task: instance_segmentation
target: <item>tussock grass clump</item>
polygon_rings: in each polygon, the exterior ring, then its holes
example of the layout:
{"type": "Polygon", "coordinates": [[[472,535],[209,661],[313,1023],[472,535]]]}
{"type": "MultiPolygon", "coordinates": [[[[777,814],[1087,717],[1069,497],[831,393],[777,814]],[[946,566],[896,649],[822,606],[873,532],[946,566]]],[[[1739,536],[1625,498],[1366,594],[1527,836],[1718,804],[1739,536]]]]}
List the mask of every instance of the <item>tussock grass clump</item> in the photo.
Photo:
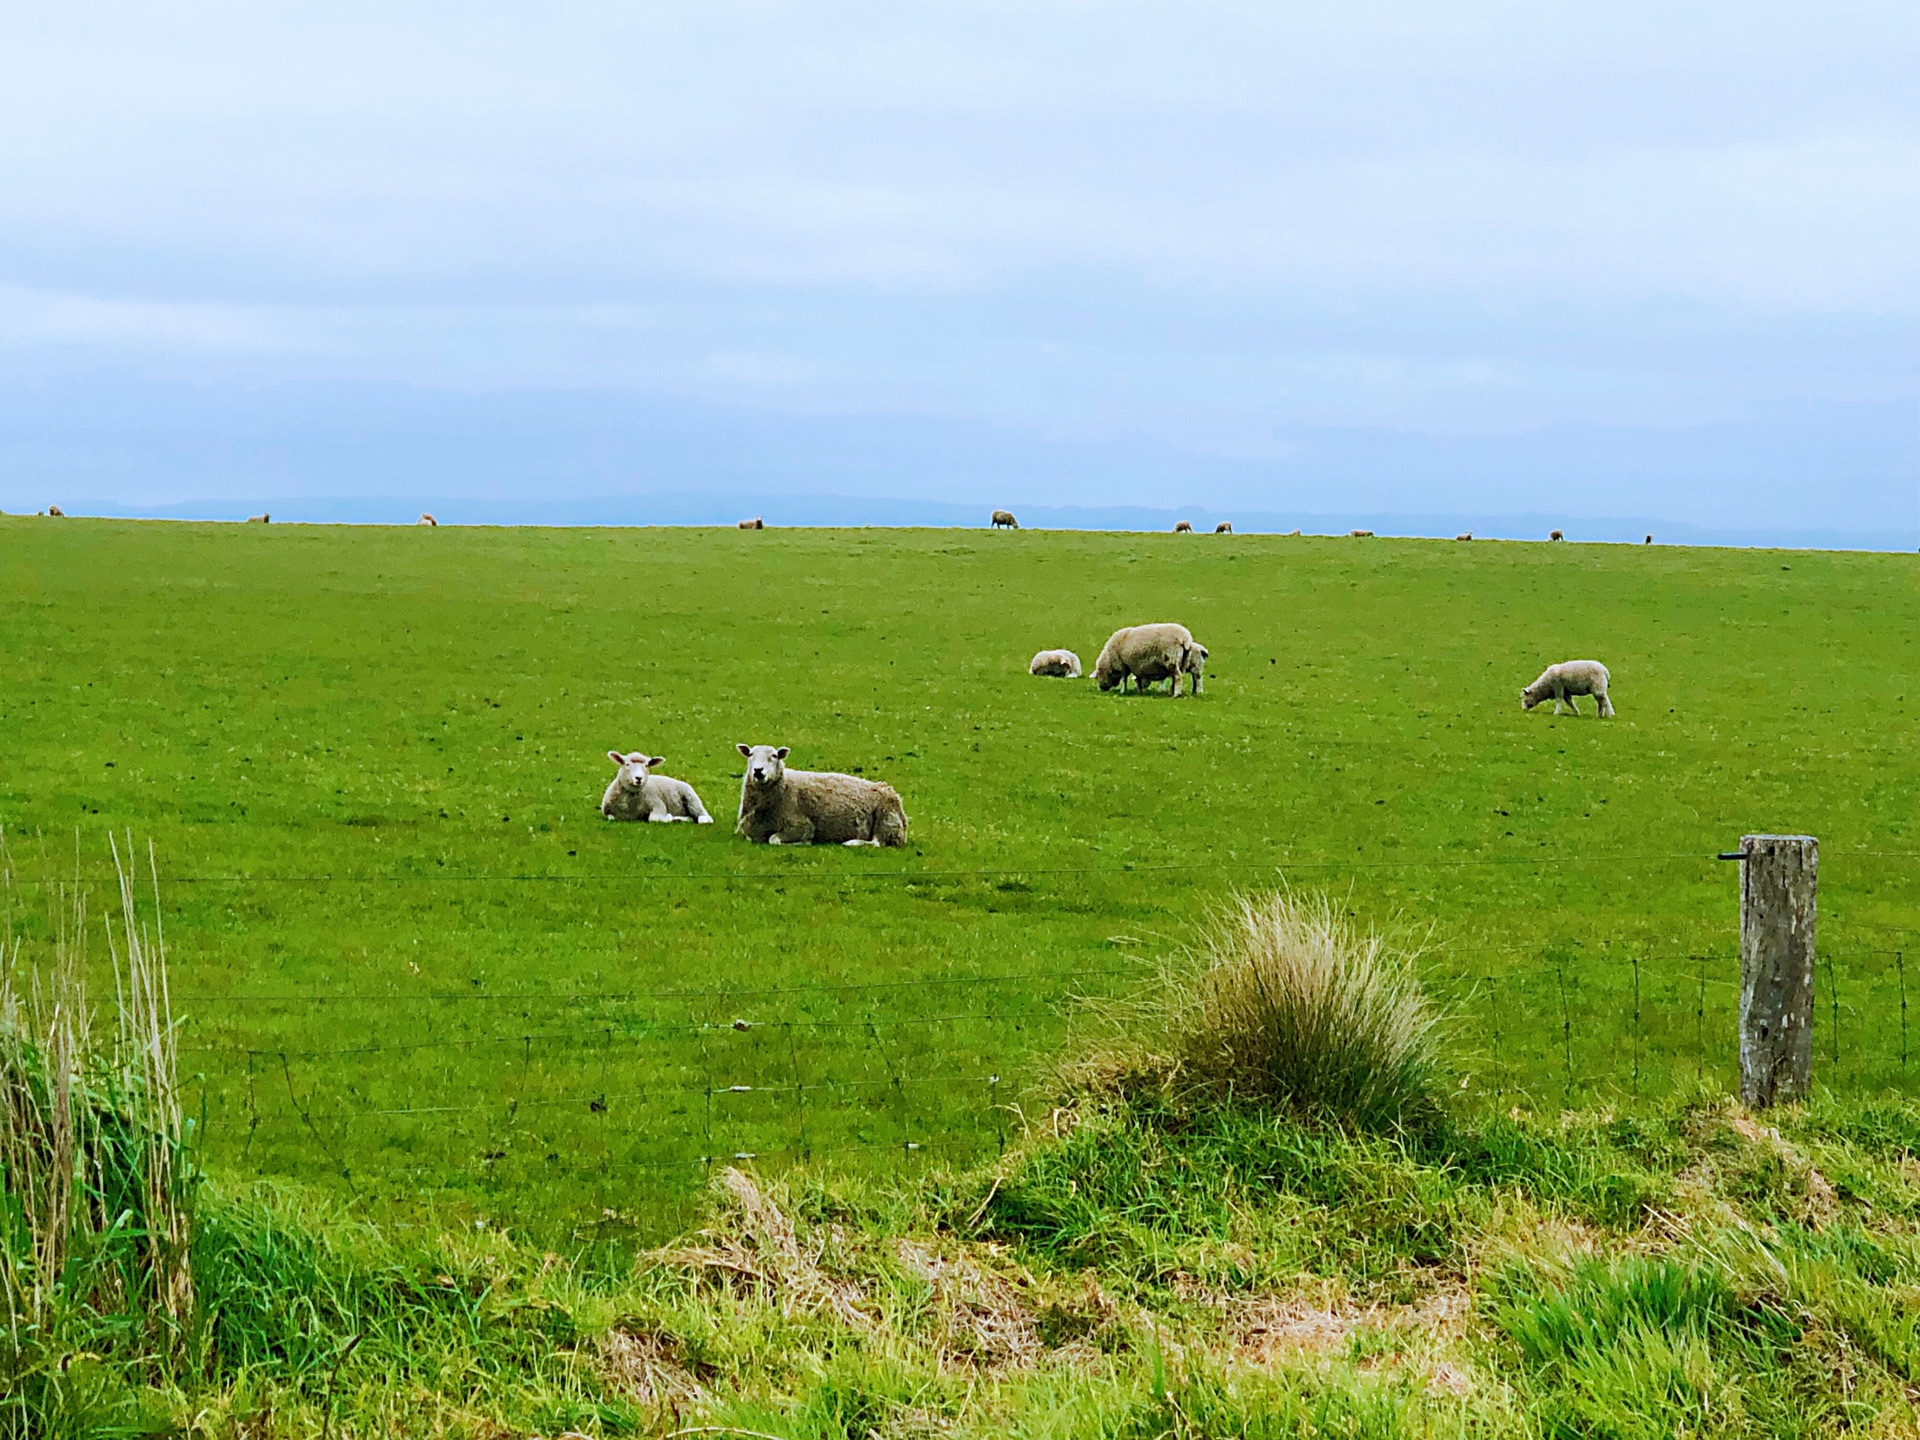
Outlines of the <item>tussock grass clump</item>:
{"type": "Polygon", "coordinates": [[[1156,1071],[1177,1096],[1340,1120],[1366,1129],[1419,1128],[1437,1116],[1440,1057],[1439,1017],[1418,983],[1411,955],[1374,930],[1357,926],[1325,896],[1306,897],[1283,891],[1239,897],[1216,918],[1194,950],[1164,966],[1154,992],[1115,1010],[1123,1040],[1100,1064],[1127,1090],[1156,1071]]]}

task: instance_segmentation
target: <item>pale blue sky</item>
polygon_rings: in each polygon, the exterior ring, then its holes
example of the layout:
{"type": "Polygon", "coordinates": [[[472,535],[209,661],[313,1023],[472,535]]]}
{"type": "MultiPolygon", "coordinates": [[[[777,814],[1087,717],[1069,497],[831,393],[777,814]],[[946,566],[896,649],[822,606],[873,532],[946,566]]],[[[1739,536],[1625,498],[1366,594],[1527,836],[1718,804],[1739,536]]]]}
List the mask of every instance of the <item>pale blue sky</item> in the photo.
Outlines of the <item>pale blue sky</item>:
{"type": "Polygon", "coordinates": [[[367,519],[425,496],[465,501],[476,518],[569,498],[847,495],[972,504],[1199,506],[1283,514],[1645,516],[1713,530],[1920,537],[1920,9],[1903,4],[1547,5],[703,4],[10,6],[0,20],[0,506],[201,507],[334,497],[367,519]]]}

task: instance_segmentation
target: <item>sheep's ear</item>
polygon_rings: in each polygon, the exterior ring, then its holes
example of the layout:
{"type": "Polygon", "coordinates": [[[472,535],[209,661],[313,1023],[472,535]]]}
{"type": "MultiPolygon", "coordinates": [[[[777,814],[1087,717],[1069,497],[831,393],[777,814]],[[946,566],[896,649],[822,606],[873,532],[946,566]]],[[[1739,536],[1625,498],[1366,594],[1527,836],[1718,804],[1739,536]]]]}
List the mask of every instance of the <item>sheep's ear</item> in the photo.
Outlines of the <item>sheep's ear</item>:
{"type": "Polygon", "coordinates": [[[789,747],[781,746],[776,749],[774,753],[776,757],[784,760],[789,754],[789,747]]]}
{"type": "Polygon", "coordinates": [[[617,751],[609,750],[606,756],[617,766],[624,766],[626,762],[624,755],[617,751]]]}
{"type": "Polygon", "coordinates": [[[665,763],[665,757],[661,756],[654,756],[644,760],[644,763],[650,768],[657,768],[665,763]]]}
{"type": "Polygon", "coordinates": [[[743,757],[750,757],[752,752],[752,747],[743,743],[737,743],[736,748],[743,757]]]}

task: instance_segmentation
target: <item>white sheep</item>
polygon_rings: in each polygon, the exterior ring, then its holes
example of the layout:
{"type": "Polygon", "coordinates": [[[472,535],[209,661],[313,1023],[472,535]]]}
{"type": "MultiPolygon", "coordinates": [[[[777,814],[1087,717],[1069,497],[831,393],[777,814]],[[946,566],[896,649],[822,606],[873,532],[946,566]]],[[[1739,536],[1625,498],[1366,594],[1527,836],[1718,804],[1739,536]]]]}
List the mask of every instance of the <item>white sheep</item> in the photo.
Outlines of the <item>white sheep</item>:
{"type": "Polygon", "coordinates": [[[1190,677],[1189,694],[1200,695],[1208,649],[1197,642],[1185,626],[1172,623],[1158,623],[1117,629],[1106,643],[1096,661],[1093,674],[1102,692],[1118,687],[1124,692],[1127,678],[1131,676],[1140,691],[1163,678],[1172,680],[1171,695],[1179,695],[1181,675],[1190,677]]]}
{"type": "Polygon", "coordinates": [[[1064,648],[1039,651],[1031,660],[1029,670],[1031,675],[1067,678],[1080,678],[1083,672],[1080,658],[1073,652],[1064,648]]]}
{"type": "Polygon", "coordinates": [[[1554,714],[1559,714],[1563,703],[1576,714],[1580,713],[1573,697],[1590,694],[1596,699],[1598,717],[1612,717],[1615,712],[1608,695],[1609,671],[1601,662],[1590,660],[1574,660],[1548,666],[1537,679],[1521,691],[1521,709],[1528,711],[1550,698],[1554,701],[1554,714]]]}
{"type": "Polygon", "coordinates": [[[430,513],[423,512],[416,523],[417,526],[437,527],[437,519],[430,513]]]}
{"type": "Polygon", "coordinates": [[[907,821],[898,793],[889,785],[846,774],[788,769],[784,763],[790,748],[739,744],[737,748],[746,761],[736,831],[751,842],[773,844],[905,845],[907,821]]]}
{"type": "Polygon", "coordinates": [[[623,753],[610,750],[607,757],[619,768],[600,801],[600,811],[607,820],[644,821],[659,823],[681,822],[712,823],[712,819],[694,789],[684,781],[649,772],[664,763],[664,757],[649,756],[642,752],[623,753]]]}

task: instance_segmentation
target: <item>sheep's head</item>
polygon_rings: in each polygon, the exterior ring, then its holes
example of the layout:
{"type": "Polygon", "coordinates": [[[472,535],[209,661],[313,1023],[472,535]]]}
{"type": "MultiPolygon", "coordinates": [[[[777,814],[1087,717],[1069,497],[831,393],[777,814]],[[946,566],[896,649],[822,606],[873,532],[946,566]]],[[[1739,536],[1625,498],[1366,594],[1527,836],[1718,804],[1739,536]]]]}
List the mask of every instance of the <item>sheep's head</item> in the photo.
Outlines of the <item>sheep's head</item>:
{"type": "Polygon", "coordinates": [[[607,757],[619,768],[614,783],[626,788],[638,788],[648,777],[651,769],[664,765],[665,757],[649,756],[644,752],[633,752],[625,754],[610,750],[607,757]]]}
{"type": "Polygon", "coordinates": [[[790,752],[788,747],[752,746],[742,743],[736,747],[747,762],[746,779],[748,783],[758,785],[773,785],[779,782],[784,772],[784,761],[790,752]]]}
{"type": "Polygon", "coordinates": [[[1522,711],[1529,711],[1538,705],[1542,697],[1534,692],[1533,687],[1525,687],[1520,693],[1522,711]]]}

